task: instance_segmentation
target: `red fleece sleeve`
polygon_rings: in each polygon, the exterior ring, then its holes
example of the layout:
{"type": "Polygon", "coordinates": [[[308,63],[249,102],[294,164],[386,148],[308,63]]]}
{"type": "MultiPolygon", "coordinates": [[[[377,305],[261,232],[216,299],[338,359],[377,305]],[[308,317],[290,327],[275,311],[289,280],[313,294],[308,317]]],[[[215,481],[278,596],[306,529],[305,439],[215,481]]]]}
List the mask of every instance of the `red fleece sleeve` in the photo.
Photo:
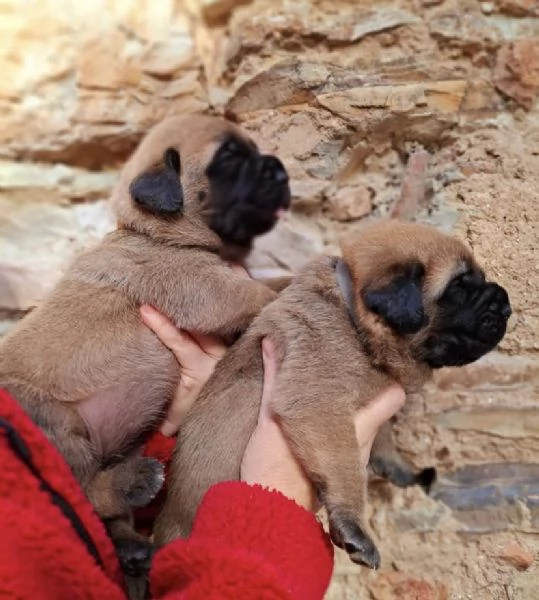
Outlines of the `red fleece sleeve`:
{"type": "MultiPolygon", "coordinates": [[[[22,600],[125,600],[114,549],[103,527],[61,456],[9,395],[0,390],[0,565],[0,597],[22,600]]],[[[151,591],[156,600],[187,600],[208,599],[263,600],[267,599],[310,600],[322,599],[328,586],[333,566],[333,550],[329,539],[314,516],[281,494],[238,482],[218,484],[209,490],[200,506],[190,539],[173,541],[156,554],[151,574],[151,591]]]]}
{"type": "Polygon", "coordinates": [[[190,538],[172,542],[158,552],[154,560],[151,579],[152,598],[193,600],[212,598],[243,600],[263,600],[278,599],[311,600],[322,599],[328,587],[333,567],[333,548],[327,535],[314,516],[278,492],[270,492],[258,486],[251,486],[238,482],[227,482],[216,485],[208,491],[200,506],[190,538]]]}

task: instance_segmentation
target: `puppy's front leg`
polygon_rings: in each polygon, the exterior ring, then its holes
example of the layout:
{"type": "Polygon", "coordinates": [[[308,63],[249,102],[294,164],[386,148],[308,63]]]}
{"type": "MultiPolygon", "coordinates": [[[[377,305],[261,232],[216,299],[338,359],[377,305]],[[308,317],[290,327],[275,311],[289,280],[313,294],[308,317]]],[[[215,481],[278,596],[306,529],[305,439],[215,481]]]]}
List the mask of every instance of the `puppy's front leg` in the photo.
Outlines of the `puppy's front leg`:
{"type": "MultiPolygon", "coordinates": [[[[294,399],[285,406],[276,407],[276,412],[285,435],[291,446],[293,452],[311,480],[316,486],[328,514],[331,538],[334,544],[347,552],[353,562],[377,569],[381,563],[379,553],[363,522],[364,508],[366,500],[367,478],[366,469],[361,463],[351,415],[344,411],[336,410],[340,402],[338,398],[332,399],[332,411],[325,412],[322,419],[313,414],[313,407],[308,398],[301,398],[279,391],[276,397],[294,399]]],[[[343,400],[341,406],[347,406],[349,401],[343,400]]]]}
{"type": "Polygon", "coordinates": [[[418,484],[428,493],[436,478],[436,470],[433,468],[426,468],[416,474],[410,464],[401,456],[394,443],[392,435],[392,426],[390,422],[386,422],[380,429],[376,437],[371,450],[370,465],[374,473],[387,479],[399,487],[407,487],[418,484]]]}
{"type": "Polygon", "coordinates": [[[141,284],[138,288],[133,286],[133,293],[139,297],[141,302],[154,305],[175,321],[178,326],[189,331],[227,336],[243,332],[266,305],[276,299],[278,294],[259,281],[246,278],[220,263],[209,265],[201,265],[191,264],[183,270],[182,277],[172,280],[169,274],[161,279],[158,266],[151,286],[141,284]]]}

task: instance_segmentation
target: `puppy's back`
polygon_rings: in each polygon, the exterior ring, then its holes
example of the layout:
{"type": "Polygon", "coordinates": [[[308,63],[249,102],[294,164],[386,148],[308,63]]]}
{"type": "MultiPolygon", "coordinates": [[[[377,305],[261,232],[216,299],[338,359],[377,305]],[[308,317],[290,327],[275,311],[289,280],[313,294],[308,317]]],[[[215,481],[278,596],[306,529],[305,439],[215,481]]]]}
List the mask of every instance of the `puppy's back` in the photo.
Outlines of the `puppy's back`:
{"type": "Polygon", "coordinates": [[[257,421],[262,393],[263,369],[260,340],[269,335],[276,347],[278,365],[275,400],[285,393],[287,404],[293,404],[295,393],[311,395],[315,413],[319,408],[316,403],[321,396],[324,404],[331,402],[333,393],[338,396],[358,393],[357,376],[368,367],[368,361],[362,354],[362,347],[351,324],[345,304],[336,284],[333,259],[324,257],[309,264],[280,295],[275,301],[265,307],[242,338],[231,347],[200,394],[180,429],[170,473],[171,481],[166,502],[153,530],[158,545],[189,534],[198,506],[205,492],[213,485],[222,481],[239,480],[242,458],[257,421]]]}
{"type": "Polygon", "coordinates": [[[108,237],[104,243],[78,257],[48,297],[10,332],[0,345],[0,386],[8,379],[22,379],[63,402],[77,402],[96,389],[118,381],[118,375],[130,370],[133,364],[151,364],[155,353],[159,353],[159,346],[151,332],[142,326],[134,300],[125,291],[120,280],[132,268],[133,258],[123,246],[117,233],[108,237]]]}

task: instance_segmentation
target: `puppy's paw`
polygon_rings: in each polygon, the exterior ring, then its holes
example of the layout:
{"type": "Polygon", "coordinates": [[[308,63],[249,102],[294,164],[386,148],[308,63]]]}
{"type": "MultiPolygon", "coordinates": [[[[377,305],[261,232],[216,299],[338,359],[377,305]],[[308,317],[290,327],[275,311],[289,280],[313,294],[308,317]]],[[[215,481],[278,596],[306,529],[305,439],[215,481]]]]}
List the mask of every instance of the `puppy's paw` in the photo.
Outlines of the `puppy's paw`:
{"type": "Polygon", "coordinates": [[[120,539],[114,541],[119,561],[123,572],[130,577],[147,577],[149,573],[154,552],[154,547],[149,541],[138,539],[120,539]]]}
{"type": "Polygon", "coordinates": [[[147,457],[138,457],[133,464],[133,476],[131,485],[126,491],[126,499],[130,507],[134,508],[138,508],[146,506],[153,500],[162,487],[165,479],[164,468],[162,464],[156,459],[147,457]]]}
{"type": "Polygon", "coordinates": [[[375,544],[358,523],[349,517],[333,516],[329,516],[330,529],[330,536],[334,544],[338,547],[345,550],[353,562],[377,570],[380,566],[380,556],[375,544]]]}
{"type": "Polygon", "coordinates": [[[416,474],[412,469],[406,465],[382,459],[381,457],[372,457],[370,463],[373,472],[379,476],[387,479],[397,486],[402,488],[409,487],[413,485],[420,485],[428,495],[432,486],[436,479],[436,469],[432,468],[426,468],[416,474]]]}
{"type": "Polygon", "coordinates": [[[437,478],[437,473],[435,468],[431,467],[430,468],[426,468],[419,472],[416,476],[416,481],[417,485],[421,486],[428,495],[431,489],[437,478]]]}
{"type": "Polygon", "coordinates": [[[408,487],[416,484],[416,476],[412,469],[403,464],[399,464],[379,457],[371,457],[370,465],[374,473],[379,476],[389,480],[395,485],[399,487],[408,487]]]}

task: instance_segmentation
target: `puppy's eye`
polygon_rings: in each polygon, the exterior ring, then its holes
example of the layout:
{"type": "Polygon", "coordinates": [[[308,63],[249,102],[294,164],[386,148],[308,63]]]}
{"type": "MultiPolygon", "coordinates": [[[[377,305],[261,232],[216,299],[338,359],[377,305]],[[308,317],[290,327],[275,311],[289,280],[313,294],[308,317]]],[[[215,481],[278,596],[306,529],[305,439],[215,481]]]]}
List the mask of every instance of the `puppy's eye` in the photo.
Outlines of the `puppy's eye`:
{"type": "Polygon", "coordinates": [[[236,155],[241,153],[241,149],[239,144],[233,139],[230,139],[226,141],[222,147],[222,150],[227,153],[236,155]]]}
{"type": "Polygon", "coordinates": [[[455,285],[466,286],[481,285],[485,280],[484,273],[474,269],[470,269],[459,275],[453,279],[450,285],[457,284],[455,285]]]}

